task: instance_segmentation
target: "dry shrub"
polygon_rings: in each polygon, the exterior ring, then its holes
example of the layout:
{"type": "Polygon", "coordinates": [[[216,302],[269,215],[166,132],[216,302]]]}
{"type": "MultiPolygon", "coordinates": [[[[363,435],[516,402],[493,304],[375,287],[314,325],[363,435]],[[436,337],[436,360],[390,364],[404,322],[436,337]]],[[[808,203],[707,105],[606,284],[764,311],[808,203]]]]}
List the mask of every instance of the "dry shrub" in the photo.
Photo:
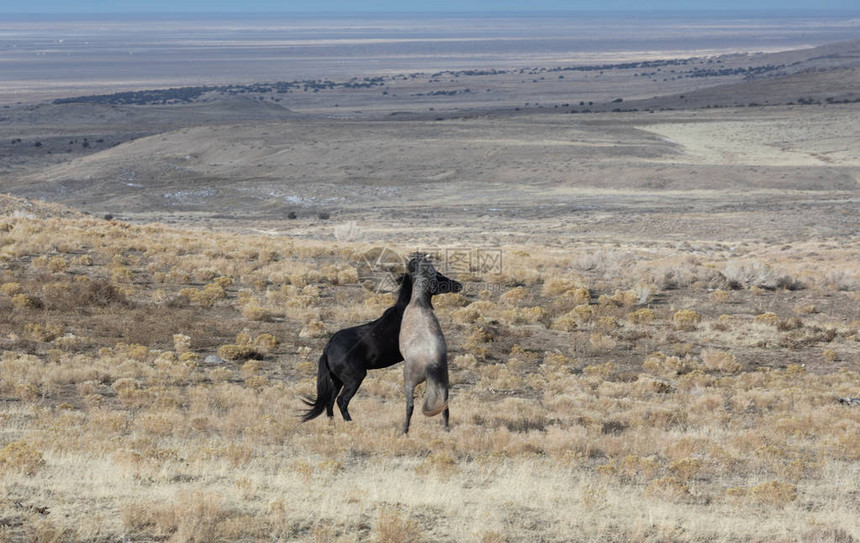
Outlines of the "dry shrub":
{"type": "Polygon", "coordinates": [[[258,391],[258,392],[267,387],[270,383],[266,377],[258,375],[246,377],[245,386],[250,389],[258,391]]]}
{"type": "Polygon", "coordinates": [[[191,339],[189,336],[181,334],[174,334],[173,336],[174,350],[178,353],[185,353],[191,350],[191,339]]]}
{"type": "Polygon", "coordinates": [[[140,502],[127,505],[121,511],[122,524],[133,533],[145,534],[161,539],[171,536],[171,541],[194,543],[214,541],[222,539],[219,526],[229,515],[222,506],[221,499],[217,494],[198,491],[180,493],[176,502],[168,505],[140,502]]]}
{"type": "Polygon", "coordinates": [[[458,468],[456,460],[446,451],[432,453],[421,461],[415,468],[415,473],[424,476],[434,474],[444,480],[449,480],[452,476],[458,472],[458,468]]]}
{"type": "Polygon", "coordinates": [[[588,365],[583,369],[583,373],[588,376],[597,378],[606,379],[610,376],[617,370],[617,366],[612,362],[610,361],[602,364],[588,365]]]}
{"type": "Polygon", "coordinates": [[[779,316],[771,312],[760,314],[754,317],[754,322],[768,325],[776,327],[779,322],[779,316]]]}
{"type": "MultiPolygon", "coordinates": [[[[668,430],[668,429],[685,425],[688,419],[688,415],[687,411],[675,408],[668,408],[660,409],[659,408],[645,411],[642,418],[648,425],[668,430]]],[[[637,413],[633,412],[634,419],[637,413]]]]}
{"type": "Polygon", "coordinates": [[[479,389],[495,391],[500,390],[515,390],[523,386],[523,380],[521,376],[510,371],[505,365],[499,364],[492,365],[480,366],[478,369],[480,379],[477,385],[479,389]]]}
{"type": "Polygon", "coordinates": [[[816,525],[796,535],[796,538],[787,539],[778,543],[856,543],[856,540],[848,532],[841,528],[832,526],[816,525]]]}
{"type": "Polygon", "coordinates": [[[620,307],[630,308],[638,303],[640,298],[636,291],[632,290],[627,290],[623,291],[615,291],[612,297],[613,302],[620,307]]]}
{"type": "Polygon", "coordinates": [[[651,299],[656,289],[656,285],[646,284],[639,284],[634,287],[633,293],[634,292],[637,298],[637,304],[642,305],[647,304],[651,299]]]}
{"type": "Polygon", "coordinates": [[[463,307],[469,304],[468,298],[459,293],[444,293],[434,297],[433,302],[434,306],[438,308],[444,308],[463,307]]]}
{"type": "Polygon", "coordinates": [[[593,512],[598,512],[607,509],[610,505],[608,499],[608,494],[605,486],[598,484],[587,484],[582,487],[580,496],[581,504],[586,511],[593,512]]]}
{"type": "Polygon", "coordinates": [[[347,267],[337,271],[336,279],[333,283],[340,285],[357,284],[359,279],[358,272],[354,267],[347,267]]]}
{"type": "Polygon", "coordinates": [[[699,322],[701,322],[701,316],[697,312],[692,310],[683,309],[676,312],[673,316],[673,323],[676,329],[680,330],[689,331],[695,330],[699,322]]]}
{"type": "Polygon", "coordinates": [[[270,333],[265,333],[257,336],[254,341],[254,344],[261,353],[265,355],[271,354],[279,346],[280,342],[270,333]]]}
{"type": "Polygon", "coordinates": [[[332,543],[338,541],[336,534],[337,530],[331,525],[325,524],[323,520],[314,526],[313,533],[313,539],[314,543],[332,543]]]}
{"type": "Polygon", "coordinates": [[[609,308],[618,307],[620,304],[612,297],[604,294],[599,296],[597,301],[597,305],[604,308],[609,308]]]}
{"type": "Polygon", "coordinates": [[[251,377],[257,375],[262,367],[262,364],[257,360],[249,360],[242,365],[241,370],[243,374],[246,378],[251,377]]]}
{"type": "Polygon", "coordinates": [[[226,298],[226,292],[223,286],[218,281],[207,285],[201,289],[187,288],[179,290],[179,295],[187,298],[192,303],[197,304],[203,307],[213,307],[217,301],[226,298]]]}
{"type": "Polygon", "coordinates": [[[685,483],[674,477],[668,476],[663,478],[655,479],[650,483],[645,492],[645,496],[660,499],[672,503],[678,503],[687,500],[690,496],[690,489],[685,483]]]}
{"type": "Polygon", "coordinates": [[[528,291],[521,286],[519,286],[509,290],[500,296],[499,301],[505,305],[512,306],[520,304],[528,295],[528,291]]]}
{"type": "Polygon", "coordinates": [[[138,344],[126,344],[121,342],[116,344],[115,348],[117,355],[124,355],[133,360],[142,362],[146,361],[149,356],[150,352],[146,346],[138,344]]]}
{"type": "Polygon", "coordinates": [[[45,254],[31,259],[30,266],[35,269],[47,268],[48,264],[48,258],[45,254]]]}
{"type": "Polygon", "coordinates": [[[532,324],[543,323],[547,321],[549,317],[549,315],[545,309],[538,306],[532,307],[518,308],[511,310],[510,318],[505,318],[512,324],[532,324]]]}
{"type": "Polygon", "coordinates": [[[129,378],[120,378],[115,381],[112,386],[117,393],[118,398],[125,403],[131,403],[135,399],[140,388],[139,384],[136,380],[129,378]]]}
{"type": "Polygon", "coordinates": [[[627,320],[631,323],[636,324],[640,324],[644,325],[649,324],[655,320],[657,315],[654,311],[648,308],[642,308],[627,314],[627,320]]]}
{"type": "Polygon", "coordinates": [[[500,532],[491,530],[483,532],[479,535],[479,539],[480,543],[506,543],[510,541],[507,536],[500,532]]]}
{"type": "Polygon", "coordinates": [[[721,314],[717,320],[710,323],[710,327],[715,330],[722,331],[728,331],[731,327],[732,322],[734,321],[734,317],[726,314],[721,314]]]}
{"type": "Polygon", "coordinates": [[[596,354],[605,354],[613,350],[617,346],[617,342],[615,339],[608,335],[596,332],[589,335],[589,344],[592,352],[596,354]]]}
{"type": "Polygon", "coordinates": [[[391,306],[397,301],[394,295],[390,293],[378,293],[369,296],[364,302],[364,305],[369,308],[376,310],[381,310],[391,306]]]}
{"type": "Polygon", "coordinates": [[[20,293],[22,289],[22,285],[17,282],[8,282],[0,285],[0,294],[10,297],[14,296],[20,293]]]}
{"type": "Polygon", "coordinates": [[[608,316],[603,316],[598,318],[598,319],[594,326],[594,330],[603,333],[607,333],[611,332],[615,330],[619,327],[619,323],[614,317],[608,316]]]}
{"type": "Polygon", "coordinates": [[[735,505],[739,505],[745,502],[747,498],[748,494],[748,489],[744,487],[728,487],[725,492],[725,498],[728,503],[735,505]]]}
{"type": "Polygon", "coordinates": [[[22,402],[28,403],[37,401],[41,396],[38,386],[28,383],[22,383],[15,386],[15,394],[20,398],[22,402]]]}
{"type": "Polygon", "coordinates": [[[76,539],[73,529],[58,527],[55,523],[47,519],[41,519],[36,521],[27,528],[29,532],[23,540],[27,543],[63,543],[80,539],[80,533],[76,539]]]}
{"type": "Polygon", "coordinates": [[[587,290],[580,286],[578,282],[570,279],[554,277],[556,278],[549,278],[544,281],[544,285],[542,291],[543,296],[552,298],[562,295],[573,298],[577,297],[579,293],[577,291],[584,290],[587,294],[587,290]]]}
{"type": "Polygon", "coordinates": [[[39,308],[43,306],[42,301],[37,298],[31,297],[22,293],[12,296],[11,301],[13,308],[20,310],[35,308],[39,308]]]}
{"type": "Polygon", "coordinates": [[[741,364],[736,361],[735,357],[732,353],[710,349],[702,350],[701,356],[703,365],[706,370],[720,372],[730,374],[738,374],[742,369],[741,364]]]}
{"type": "Polygon", "coordinates": [[[225,515],[220,496],[216,494],[199,491],[180,493],[178,502],[174,506],[176,525],[175,539],[182,542],[206,542],[219,540],[218,525],[225,515]]]}
{"type": "Polygon", "coordinates": [[[651,480],[657,473],[659,469],[659,463],[654,457],[642,457],[631,454],[624,458],[619,468],[620,473],[628,480],[635,480],[644,481],[651,480]]]}
{"type": "Polygon", "coordinates": [[[452,317],[455,323],[462,324],[471,324],[477,321],[481,316],[481,310],[486,302],[474,302],[468,306],[464,307],[453,312],[452,317]]]}
{"type": "Polygon", "coordinates": [[[582,304],[588,304],[591,299],[591,293],[587,288],[583,287],[578,287],[565,291],[563,294],[564,298],[571,300],[573,303],[581,305],[582,304]]]}
{"type": "Polygon", "coordinates": [[[49,307],[62,310],[78,310],[83,307],[92,306],[102,307],[115,306],[127,307],[132,305],[123,290],[109,281],[102,279],[77,281],[68,283],[68,287],[60,290],[49,301],[49,307]]]}
{"type": "Polygon", "coordinates": [[[69,265],[65,258],[61,256],[54,256],[49,259],[47,266],[49,270],[53,273],[61,273],[67,270],[69,265]]]}
{"type": "Polygon", "coordinates": [[[776,328],[781,331],[790,331],[799,329],[803,327],[803,323],[798,317],[792,317],[787,319],[781,319],[776,323],[776,328]]]}
{"type": "Polygon", "coordinates": [[[474,350],[481,345],[493,342],[494,340],[494,335],[490,329],[480,324],[477,324],[472,327],[471,335],[467,336],[463,345],[464,349],[470,350],[474,350]]]}
{"type": "Polygon", "coordinates": [[[594,310],[592,306],[582,304],[577,306],[572,310],[566,314],[560,317],[552,324],[551,328],[556,330],[565,331],[571,331],[584,324],[592,320],[594,315],[594,310]]]}
{"type": "Polygon", "coordinates": [[[422,530],[420,525],[417,520],[408,517],[393,507],[386,506],[380,509],[376,524],[376,535],[375,540],[379,543],[416,543],[421,541],[422,530]]]}
{"type": "Polygon", "coordinates": [[[815,304],[799,304],[794,307],[795,313],[799,315],[807,315],[817,313],[817,308],[815,304]]]}
{"type": "Polygon", "coordinates": [[[787,276],[781,275],[770,267],[768,264],[758,261],[754,261],[742,262],[734,261],[727,264],[723,274],[726,280],[732,288],[749,288],[756,287],[764,289],[771,290],[778,288],[793,288],[796,286],[794,280],[787,276]]]}
{"type": "Polygon", "coordinates": [[[319,319],[312,319],[304,325],[299,334],[299,338],[317,338],[326,336],[327,332],[324,324],[319,319]]]}
{"type": "Polygon", "coordinates": [[[545,368],[550,370],[567,369],[574,363],[574,360],[559,352],[549,352],[544,354],[543,363],[545,368]]]}
{"type": "Polygon", "coordinates": [[[748,496],[756,502],[777,507],[783,507],[797,499],[797,488],[794,484],[782,482],[774,480],[757,485],[749,489],[748,496]]]}
{"type": "Polygon", "coordinates": [[[242,345],[237,345],[233,343],[228,343],[227,345],[223,345],[218,348],[218,355],[225,360],[233,362],[240,360],[246,360],[250,358],[255,358],[260,356],[260,354],[255,346],[246,344],[242,345]]]}
{"type": "Polygon", "coordinates": [[[695,369],[678,377],[678,386],[679,390],[686,391],[711,387],[716,384],[716,378],[698,369],[695,369]]]}
{"type": "Polygon", "coordinates": [[[210,379],[215,383],[221,383],[229,381],[233,378],[233,371],[228,368],[222,367],[218,367],[210,369],[207,373],[210,379]]]}
{"type": "Polygon", "coordinates": [[[567,314],[560,317],[553,322],[550,327],[550,329],[564,332],[568,332],[576,330],[578,326],[578,321],[569,314],[567,314]]]}
{"type": "Polygon", "coordinates": [[[31,476],[38,472],[45,464],[42,453],[24,441],[17,441],[9,444],[0,450],[0,473],[20,473],[31,476]]]}
{"type": "Polygon", "coordinates": [[[689,373],[697,369],[698,365],[696,360],[688,356],[681,357],[675,356],[668,356],[661,352],[656,352],[648,355],[643,363],[643,369],[648,372],[659,377],[672,377],[689,373]]]}
{"type": "Polygon", "coordinates": [[[692,458],[688,457],[673,461],[668,466],[669,471],[682,482],[687,482],[696,476],[701,470],[703,465],[703,461],[697,458],[692,458]]]}
{"type": "Polygon", "coordinates": [[[730,300],[730,296],[729,292],[722,290],[716,290],[709,295],[709,300],[714,303],[718,303],[722,304],[726,303],[730,300]]]}
{"type": "Polygon", "coordinates": [[[254,300],[242,306],[241,310],[241,314],[246,318],[253,321],[264,322],[272,321],[274,317],[274,313],[269,309],[260,304],[258,300],[254,300]]]}
{"type": "Polygon", "coordinates": [[[126,266],[122,265],[115,265],[110,268],[110,276],[112,281],[116,283],[122,283],[129,284],[134,282],[134,276],[132,270],[126,266]]]}
{"type": "Polygon", "coordinates": [[[62,335],[63,329],[55,324],[46,323],[44,326],[38,323],[29,322],[24,327],[24,337],[32,341],[52,341],[58,336],[62,335]]]}
{"type": "Polygon", "coordinates": [[[225,289],[233,285],[233,279],[227,276],[218,276],[213,282],[219,285],[225,289]]]}

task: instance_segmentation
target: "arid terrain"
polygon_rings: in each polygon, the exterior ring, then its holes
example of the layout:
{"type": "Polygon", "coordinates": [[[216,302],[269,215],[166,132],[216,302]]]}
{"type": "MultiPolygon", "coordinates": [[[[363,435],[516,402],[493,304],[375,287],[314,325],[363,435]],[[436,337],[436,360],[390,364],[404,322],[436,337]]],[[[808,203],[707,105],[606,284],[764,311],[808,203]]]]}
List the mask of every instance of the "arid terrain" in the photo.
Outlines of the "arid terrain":
{"type": "Polygon", "coordinates": [[[234,80],[110,87],[20,84],[16,91],[32,98],[0,108],[0,230],[0,537],[10,541],[668,541],[850,542],[860,540],[860,104],[860,41],[798,43],[781,51],[712,44],[719,51],[668,56],[601,51],[575,58],[532,44],[535,64],[497,63],[501,37],[490,55],[448,62],[449,69],[412,71],[416,48],[386,69],[342,77],[342,72],[275,83],[234,80]],[[355,422],[319,419],[301,424],[302,397],[315,394],[317,359],[333,331],[377,318],[395,297],[372,281],[391,272],[371,265],[382,247],[404,256],[416,250],[435,252],[439,269],[466,284],[465,292],[435,297],[434,306],[449,346],[451,432],[437,420],[415,415],[408,438],[399,434],[404,408],[401,366],[370,372],[350,407],[355,422]]]}

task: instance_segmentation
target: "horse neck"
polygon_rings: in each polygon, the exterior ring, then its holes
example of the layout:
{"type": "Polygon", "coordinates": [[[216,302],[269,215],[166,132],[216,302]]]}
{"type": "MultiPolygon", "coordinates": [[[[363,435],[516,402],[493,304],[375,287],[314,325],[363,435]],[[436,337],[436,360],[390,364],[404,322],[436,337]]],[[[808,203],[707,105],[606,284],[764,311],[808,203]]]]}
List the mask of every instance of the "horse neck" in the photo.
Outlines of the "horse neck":
{"type": "Polygon", "coordinates": [[[407,273],[403,278],[399,291],[398,298],[396,302],[395,307],[402,309],[406,307],[412,298],[413,286],[412,277],[407,273]]]}
{"type": "Polygon", "coordinates": [[[431,280],[420,278],[415,281],[412,291],[410,303],[413,303],[417,305],[424,306],[432,308],[432,304],[431,300],[432,296],[431,289],[431,280]]]}

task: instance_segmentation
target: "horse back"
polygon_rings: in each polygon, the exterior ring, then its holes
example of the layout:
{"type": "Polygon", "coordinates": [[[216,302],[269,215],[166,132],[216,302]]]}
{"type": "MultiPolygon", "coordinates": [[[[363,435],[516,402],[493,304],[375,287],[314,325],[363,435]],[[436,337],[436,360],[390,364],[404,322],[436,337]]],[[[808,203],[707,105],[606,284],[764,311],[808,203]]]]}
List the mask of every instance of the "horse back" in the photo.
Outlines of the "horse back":
{"type": "Polygon", "coordinates": [[[390,307],[380,318],[365,324],[340,330],[332,335],[325,350],[329,358],[329,362],[335,371],[335,366],[347,366],[352,369],[376,369],[391,366],[403,360],[399,349],[398,340],[400,329],[400,315],[390,307]]]}

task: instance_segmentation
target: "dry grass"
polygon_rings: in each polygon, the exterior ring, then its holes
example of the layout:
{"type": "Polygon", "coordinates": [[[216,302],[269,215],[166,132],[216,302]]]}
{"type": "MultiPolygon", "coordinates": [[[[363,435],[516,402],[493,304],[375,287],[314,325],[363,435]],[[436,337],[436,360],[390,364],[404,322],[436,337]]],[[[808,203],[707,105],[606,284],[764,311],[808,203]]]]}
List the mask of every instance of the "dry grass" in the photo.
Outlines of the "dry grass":
{"type": "MultiPolygon", "coordinates": [[[[0,487],[0,538],[89,542],[93,540],[512,541],[536,540],[645,541],[759,540],[848,541],[860,538],[854,482],[860,475],[860,410],[838,404],[835,398],[860,395],[860,330],[851,280],[802,274],[794,265],[805,253],[759,251],[749,266],[727,252],[681,259],[675,251],[509,249],[501,294],[441,296],[436,309],[450,346],[452,429],[446,434],[436,419],[417,420],[408,439],[398,433],[403,407],[399,367],[372,372],[351,406],[355,423],[320,420],[299,424],[300,396],[314,393],[315,359],[332,330],[376,317],[393,299],[363,291],[351,266],[353,255],[367,249],[345,229],[337,243],[72,219],[9,218],[0,238],[0,350],[0,487]],[[205,361],[216,352],[223,362],[205,361]]],[[[856,256],[857,243],[830,252],[832,269],[856,256]]]]}

